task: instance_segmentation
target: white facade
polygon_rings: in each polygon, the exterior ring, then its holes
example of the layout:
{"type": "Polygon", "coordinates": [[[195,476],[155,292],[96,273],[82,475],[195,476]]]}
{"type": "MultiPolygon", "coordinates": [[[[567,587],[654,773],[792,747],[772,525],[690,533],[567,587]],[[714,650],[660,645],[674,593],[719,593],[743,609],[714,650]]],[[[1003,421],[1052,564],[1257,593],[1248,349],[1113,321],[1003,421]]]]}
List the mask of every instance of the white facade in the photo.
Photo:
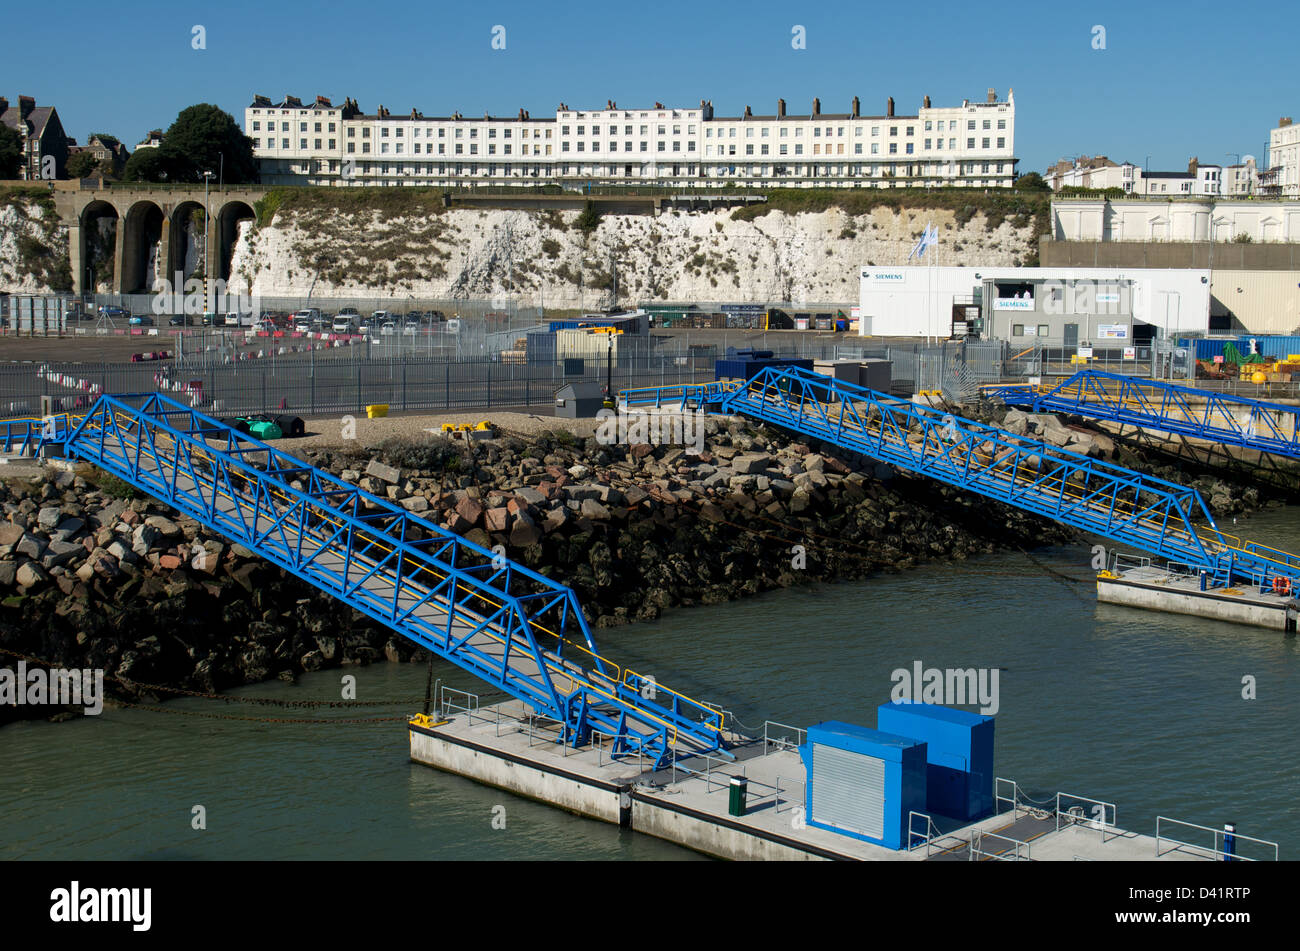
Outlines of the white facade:
{"type": "Polygon", "coordinates": [[[1039,342],[1056,346],[1133,340],[1135,336],[1161,336],[1208,331],[1210,306],[1210,272],[1202,270],[1112,268],[900,267],[860,267],[860,335],[877,337],[946,338],[951,334],[954,308],[979,307],[983,323],[981,336],[1030,345],[1039,342]]]}
{"type": "Polygon", "coordinates": [[[1213,240],[1222,242],[1238,240],[1243,234],[1253,242],[1300,242],[1300,206],[1294,202],[1194,200],[1169,201],[1126,199],[1109,201],[1069,198],[1052,200],[1052,234],[1056,240],[1075,241],[1208,241],[1213,227],[1213,240]]]}
{"type": "Polygon", "coordinates": [[[1271,170],[1276,170],[1272,183],[1281,197],[1300,197],[1300,126],[1294,125],[1290,117],[1282,117],[1277,128],[1270,130],[1268,166],[1271,170]]]}
{"type": "Polygon", "coordinates": [[[1051,168],[1045,179],[1054,192],[1066,187],[1074,187],[1100,190],[1118,188],[1133,196],[1168,197],[1245,197],[1258,193],[1258,175],[1253,158],[1247,156],[1245,163],[1226,167],[1215,165],[1198,165],[1195,172],[1147,172],[1140,166],[1129,163],[1115,164],[1105,160],[1106,164],[1092,164],[1087,160],[1077,162],[1073,167],[1065,167],[1064,161],[1051,168]]]}
{"type": "Polygon", "coordinates": [[[965,101],[959,106],[932,108],[928,98],[915,116],[893,115],[892,99],[884,116],[862,116],[856,98],[849,114],[822,114],[818,100],[808,115],[786,115],[783,100],[774,116],[715,117],[710,102],[691,108],[619,109],[614,102],[598,110],[557,109],[555,116],[534,120],[523,110],[514,118],[425,117],[414,110],[410,115],[363,115],[351,99],[338,108],[322,96],[307,107],[291,96],[276,104],[259,95],[245,113],[245,133],[253,139],[263,184],[402,185],[593,183],[624,184],[647,180],[664,185],[742,184],[772,186],[923,186],[1010,187],[1016,177],[1014,95],[1000,102],[991,89],[986,102],[965,101]]]}

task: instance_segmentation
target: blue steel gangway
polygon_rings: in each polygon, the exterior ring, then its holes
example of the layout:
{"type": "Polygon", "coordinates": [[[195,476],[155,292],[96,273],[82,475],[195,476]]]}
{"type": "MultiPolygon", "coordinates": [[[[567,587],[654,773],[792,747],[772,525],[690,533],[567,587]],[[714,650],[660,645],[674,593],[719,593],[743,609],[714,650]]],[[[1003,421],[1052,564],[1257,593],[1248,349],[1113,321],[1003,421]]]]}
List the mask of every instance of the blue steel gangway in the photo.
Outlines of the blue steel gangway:
{"type": "Polygon", "coordinates": [[[578,601],[570,589],[226,425],[158,393],[99,397],[83,416],[0,422],[0,449],[19,452],[57,443],[66,456],[85,460],[117,476],[523,702],[561,725],[561,740],[580,747],[595,731],[612,740],[614,755],[641,753],[660,765],[675,753],[726,752],[724,713],[599,655],[578,601]]]}
{"type": "Polygon", "coordinates": [[[1247,578],[1267,589],[1278,578],[1286,578],[1288,591],[1300,583],[1300,557],[1221,533],[1196,490],[1015,435],[1000,429],[798,368],[769,366],[717,403],[719,412],[743,414],[1058,521],[1206,573],[1220,585],[1247,578]]]}
{"type": "Polygon", "coordinates": [[[1008,405],[1030,408],[1033,412],[1059,412],[1097,420],[1126,424],[1300,460],[1300,407],[1252,399],[1161,381],[1137,378],[1089,369],[1077,373],[1056,385],[1002,384],[985,387],[983,393],[1000,398],[1008,405]]]}

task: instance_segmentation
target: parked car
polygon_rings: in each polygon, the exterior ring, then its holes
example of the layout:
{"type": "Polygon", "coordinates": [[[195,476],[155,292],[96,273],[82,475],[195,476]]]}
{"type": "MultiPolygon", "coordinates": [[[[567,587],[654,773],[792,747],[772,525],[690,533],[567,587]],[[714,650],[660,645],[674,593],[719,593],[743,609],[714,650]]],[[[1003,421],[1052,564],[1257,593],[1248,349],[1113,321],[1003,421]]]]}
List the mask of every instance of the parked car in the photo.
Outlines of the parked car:
{"type": "Polygon", "coordinates": [[[331,325],[332,333],[345,334],[353,333],[356,328],[356,319],[351,315],[341,312],[333,318],[331,325]]]}
{"type": "Polygon", "coordinates": [[[381,336],[390,336],[396,334],[396,328],[394,322],[390,320],[386,320],[381,324],[379,332],[381,336]]]}
{"type": "Polygon", "coordinates": [[[129,326],[154,326],[154,321],[151,315],[143,314],[145,315],[131,315],[128,320],[129,326]]]}
{"type": "Polygon", "coordinates": [[[107,305],[99,307],[99,313],[103,316],[112,319],[120,319],[129,318],[131,315],[130,311],[125,308],[114,305],[107,305]]]}

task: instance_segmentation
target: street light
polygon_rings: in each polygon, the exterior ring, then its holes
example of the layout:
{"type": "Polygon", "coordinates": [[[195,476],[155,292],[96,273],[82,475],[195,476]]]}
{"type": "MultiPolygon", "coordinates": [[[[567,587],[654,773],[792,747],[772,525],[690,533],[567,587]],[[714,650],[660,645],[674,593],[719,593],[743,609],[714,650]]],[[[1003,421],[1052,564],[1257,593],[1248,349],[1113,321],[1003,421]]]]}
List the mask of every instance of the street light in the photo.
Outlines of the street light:
{"type": "Polygon", "coordinates": [[[204,243],[205,250],[204,267],[205,274],[204,289],[204,312],[215,312],[215,307],[210,307],[210,274],[211,270],[210,247],[210,219],[209,186],[210,180],[213,176],[212,171],[204,171],[205,192],[204,243]]]}

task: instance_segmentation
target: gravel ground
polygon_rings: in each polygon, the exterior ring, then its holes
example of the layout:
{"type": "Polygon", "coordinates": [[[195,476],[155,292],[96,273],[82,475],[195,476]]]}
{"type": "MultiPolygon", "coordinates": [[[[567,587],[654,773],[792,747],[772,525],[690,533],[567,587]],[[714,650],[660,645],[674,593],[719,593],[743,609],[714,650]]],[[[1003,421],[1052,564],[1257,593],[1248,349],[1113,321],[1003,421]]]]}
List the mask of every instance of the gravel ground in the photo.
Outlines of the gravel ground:
{"type": "MultiPolygon", "coordinates": [[[[505,431],[526,435],[534,435],[547,430],[566,429],[578,437],[594,436],[599,419],[564,419],[527,413],[480,410],[468,412],[453,412],[425,415],[409,415],[372,419],[361,416],[355,418],[356,443],[364,447],[376,445],[389,438],[424,439],[441,432],[442,424],[475,424],[486,419],[505,431]]],[[[275,445],[289,453],[301,448],[341,447],[350,444],[343,437],[343,418],[339,416],[304,418],[308,437],[276,441],[275,445]]]]}

